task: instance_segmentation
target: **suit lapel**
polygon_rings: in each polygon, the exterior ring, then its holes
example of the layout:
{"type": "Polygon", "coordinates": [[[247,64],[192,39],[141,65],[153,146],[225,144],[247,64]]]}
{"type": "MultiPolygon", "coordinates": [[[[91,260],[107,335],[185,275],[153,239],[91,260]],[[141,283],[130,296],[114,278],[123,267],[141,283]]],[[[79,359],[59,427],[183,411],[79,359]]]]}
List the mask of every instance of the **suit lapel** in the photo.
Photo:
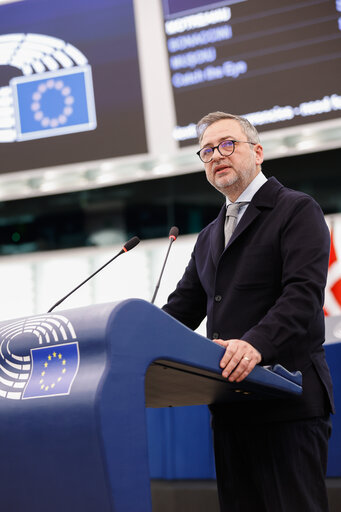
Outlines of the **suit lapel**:
{"type": "Polygon", "coordinates": [[[247,227],[260,215],[261,211],[260,209],[259,209],[251,202],[248,206],[244,214],[238,224],[229,241],[229,242],[226,247],[227,248],[233,243],[235,239],[239,237],[242,232],[244,232],[247,227]]]}
{"type": "Polygon", "coordinates": [[[282,186],[275,178],[271,177],[256,193],[253,197],[245,212],[237,226],[226,248],[228,248],[249,226],[261,213],[264,208],[272,208],[275,206],[277,193],[282,186]]]}

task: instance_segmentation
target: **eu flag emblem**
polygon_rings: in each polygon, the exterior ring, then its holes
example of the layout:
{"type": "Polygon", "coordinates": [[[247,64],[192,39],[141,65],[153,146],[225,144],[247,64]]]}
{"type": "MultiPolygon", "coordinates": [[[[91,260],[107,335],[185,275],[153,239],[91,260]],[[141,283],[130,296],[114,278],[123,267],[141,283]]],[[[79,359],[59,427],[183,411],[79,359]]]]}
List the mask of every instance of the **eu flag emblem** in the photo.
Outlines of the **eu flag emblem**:
{"type": "Polygon", "coordinates": [[[26,76],[13,78],[10,82],[13,91],[17,136],[17,140],[24,140],[41,138],[95,129],[96,125],[96,119],[91,70],[90,66],[83,66],[26,76]]]}
{"type": "Polygon", "coordinates": [[[23,398],[36,398],[69,394],[79,366],[79,355],[78,342],[74,342],[64,344],[32,349],[31,350],[32,367],[31,374],[23,394],[23,398]]]}

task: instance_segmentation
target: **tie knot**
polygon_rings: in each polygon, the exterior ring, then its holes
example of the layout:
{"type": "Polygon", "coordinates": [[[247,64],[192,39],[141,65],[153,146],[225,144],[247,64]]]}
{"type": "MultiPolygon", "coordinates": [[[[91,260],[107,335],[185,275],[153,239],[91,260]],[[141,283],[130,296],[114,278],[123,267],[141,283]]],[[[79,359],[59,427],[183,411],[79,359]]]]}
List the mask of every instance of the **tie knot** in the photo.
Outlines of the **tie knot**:
{"type": "Polygon", "coordinates": [[[244,206],[248,204],[248,202],[235,202],[237,203],[232,203],[228,205],[227,204],[226,217],[224,231],[225,241],[225,245],[227,245],[232,235],[237,224],[239,210],[244,206]]]}
{"type": "Polygon", "coordinates": [[[236,203],[230,203],[227,207],[226,216],[229,217],[238,217],[239,210],[244,206],[250,203],[246,202],[238,202],[236,203]]]}

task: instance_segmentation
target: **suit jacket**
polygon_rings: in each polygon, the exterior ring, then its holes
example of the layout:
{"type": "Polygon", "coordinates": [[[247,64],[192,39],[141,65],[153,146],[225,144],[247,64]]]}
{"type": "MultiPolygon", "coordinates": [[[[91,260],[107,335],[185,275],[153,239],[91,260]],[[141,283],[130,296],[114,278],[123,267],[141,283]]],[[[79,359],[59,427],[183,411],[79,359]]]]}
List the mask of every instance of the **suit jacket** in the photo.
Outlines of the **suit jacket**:
{"type": "Polygon", "coordinates": [[[163,309],[189,327],[195,330],[207,314],[207,334],[209,338],[242,339],[253,345],[262,355],[261,365],[271,365],[279,363],[291,371],[300,370],[303,375],[303,397],[275,400],[253,400],[246,397],[244,401],[227,406],[218,404],[211,406],[214,421],[226,422],[235,421],[265,421],[298,419],[329,414],[333,410],[332,383],[322,344],[324,340],[324,319],[323,308],[330,244],[329,231],[320,207],[310,196],[284,187],[274,178],[270,178],[256,193],[241,219],[226,248],[224,248],[224,227],[226,208],[224,204],[217,218],[204,229],[199,235],[189,263],[182,278],[163,309]]]}

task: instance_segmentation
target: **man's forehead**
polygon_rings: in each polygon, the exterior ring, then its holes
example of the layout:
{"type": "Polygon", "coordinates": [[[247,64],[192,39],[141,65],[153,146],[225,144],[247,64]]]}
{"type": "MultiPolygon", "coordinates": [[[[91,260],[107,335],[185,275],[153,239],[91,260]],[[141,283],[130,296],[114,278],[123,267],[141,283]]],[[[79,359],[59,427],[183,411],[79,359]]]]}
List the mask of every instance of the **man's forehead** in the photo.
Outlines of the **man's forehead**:
{"type": "Polygon", "coordinates": [[[205,131],[203,135],[202,141],[202,145],[213,144],[225,138],[230,138],[239,137],[243,133],[241,128],[239,122],[233,119],[222,119],[211,124],[205,131]]]}

